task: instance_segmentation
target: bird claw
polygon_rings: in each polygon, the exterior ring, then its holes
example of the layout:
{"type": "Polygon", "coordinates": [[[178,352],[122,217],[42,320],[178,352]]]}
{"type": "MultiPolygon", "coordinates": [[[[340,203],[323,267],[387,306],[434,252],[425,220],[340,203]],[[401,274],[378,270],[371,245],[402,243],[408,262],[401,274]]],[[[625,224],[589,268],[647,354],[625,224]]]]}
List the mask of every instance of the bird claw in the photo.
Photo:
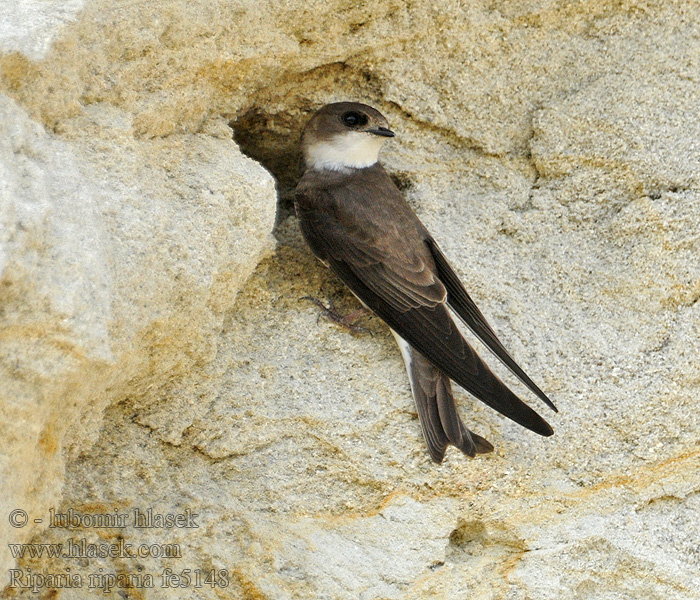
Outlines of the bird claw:
{"type": "Polygon", "coordinates": [[[370,312],[367,309],[363,308],[357,310],[345,316],[340,315],[335,309],[333,300],[329,299],[327,307],[324,303],[317,298],[309,296],[305,296],[300,299],[310,301],[320,309],[320,313],[317,317],[317,323],[322,316],[343,328],[355,333],[367,333],[373,337],[372,332],[361,326],[353,324],[356,319],[370,312]]]}

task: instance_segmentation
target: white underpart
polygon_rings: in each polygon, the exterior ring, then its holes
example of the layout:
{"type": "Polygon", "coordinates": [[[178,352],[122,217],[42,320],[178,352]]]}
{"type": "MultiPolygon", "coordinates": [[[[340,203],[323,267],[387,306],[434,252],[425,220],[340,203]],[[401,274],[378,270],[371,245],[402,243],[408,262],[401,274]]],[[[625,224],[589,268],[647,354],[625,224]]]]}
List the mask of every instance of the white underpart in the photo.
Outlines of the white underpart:
{"type": "Polygon", "coordinates": [[[402,355],[409,378],[411,389],[415,397],[414,388],[414,383],[413,378],[411,375],[411,368],[413,360],[413,351],[408,342],[401,337],[392,329],[391,331],[398,345],[402,355]]]}
{"type": "Polygon", "coordinates": [[[319,170],[327,169],[340,171],[349,168],[363,168],[371,166],[377,162],[379,151],[386,138],[367,132],[348,131],[347,133],[339,134],[328,140],[318,142],[305,148],[305,159],[307,167],[319,170]]]}

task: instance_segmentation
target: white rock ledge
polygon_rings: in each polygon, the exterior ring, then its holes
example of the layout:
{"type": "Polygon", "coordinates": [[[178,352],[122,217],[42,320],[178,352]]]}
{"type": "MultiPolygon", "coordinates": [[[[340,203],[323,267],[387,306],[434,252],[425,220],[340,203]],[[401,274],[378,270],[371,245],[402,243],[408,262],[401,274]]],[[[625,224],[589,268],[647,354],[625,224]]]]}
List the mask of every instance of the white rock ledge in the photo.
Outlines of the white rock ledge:
{"type": "MultiPolygon", "coordinates": [[[[201,135],[183,135],[155,141],[117,140],[75,144],[47,133],[10,99],[0,95],[0,340],[0,431],[0,480],[2,484],[2,507],[21,508],[36,517],[61,500],[65,458],[88,448],[100,430],[104,408],[111,402],[163,384],[212,359],[211,339],[222,326],[224,311],[233,305],[237,292],[261,258],[274,247],[271,236],[276,210],[274,182],[265,170],[238,152],[233,141],[201,135]]],[[[4,571],[9,561],[7,543],[26,540],[38,527],[9,529],[3,516],[1,552],[4,571]]]]}

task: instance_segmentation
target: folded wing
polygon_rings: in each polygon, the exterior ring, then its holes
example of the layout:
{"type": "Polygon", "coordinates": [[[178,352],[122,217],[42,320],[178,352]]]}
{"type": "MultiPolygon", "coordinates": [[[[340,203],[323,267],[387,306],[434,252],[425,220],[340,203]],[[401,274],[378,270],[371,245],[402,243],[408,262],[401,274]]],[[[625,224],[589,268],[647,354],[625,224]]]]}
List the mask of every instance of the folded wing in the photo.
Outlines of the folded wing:
{"type": "Polygon", "coordinates": [[[480,400],[519,424],[543,436],[550,436],[554,432],[545,420],[521,400],[497,378],[461,335],[446,306],[449,291],[440,279],[435,259],[419,231],[408,228],[397,229],[393,240],[391,231],[375,231],[359,218],[354,225],[352,218],[339,219],[336,212],[303,207],[299,212],[301,227],[313,251],[346,283],[353,293],[390,326],[394,331],[440,370],[480,400]]]}
{"type": "Polygon", "coordinates": [[[426,240],[436,264],[439,278],[446,288],[447,292],[447,302],[469,328],[520,380],[552,409],[558,412],[555,406],[542,390],[537,386],[514,360],[497,337],[495,333],[469,295],[455,272],[436,243],[431,237],[426,240]]]}

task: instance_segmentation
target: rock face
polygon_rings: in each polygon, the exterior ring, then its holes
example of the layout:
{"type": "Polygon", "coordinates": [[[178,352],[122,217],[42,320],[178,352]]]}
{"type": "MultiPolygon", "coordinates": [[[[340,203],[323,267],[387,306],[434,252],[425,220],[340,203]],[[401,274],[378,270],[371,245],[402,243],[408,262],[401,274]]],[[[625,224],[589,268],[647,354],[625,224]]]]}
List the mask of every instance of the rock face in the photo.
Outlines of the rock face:
{"type": "Polygon", "coordinates": [[[107,598],[621,598],[700,598],[699,505],[700,283],[700,31],[695,3],[391,2],[350,8],[347,3],[95,2],[21,2],[0,7],[0,471],[1,489],[0,552],[6,597],[107,598]],[[350,334],[322,320],[305,295],[334,300],[341,313],[354,310],[357,302],[304,248],[288,199],[299,172],[298,134],[312,109],[340,98],[366,101],[383,111],[398,134],[382,158],[453,263],[505,344],[560,408],[553,438],[541,439],[500,418],[462,392],[458,399],[471,427],[495,443],[496,453],[470,461],[452,449],[441,467],[429,462],[400,358],[387,329],[376,319],[366,321],[372,336],[350,334]],[[7,547],[22,542],[84,548],[58,558],[7,547]],[[88,517],[70,528],[49,520],[49,510],[88,517]],[[95,527],[103,515],[123,516],[123,526],[95,527]],[[8,526],[13,509],[26,511],[26,527],[8,526]],[[159,515],[186,515],[157,527],[159,515]]]}
{"type": "MultiPolygon", "coordinates": [[[[20,508],[35,517],[60,504],[67,460],[90,448],[99,435],[105,408],[128,397],[144,397],[212,360],[225,312],[260,258],[273,247],[270,232],[275,219],[275,196],[273,179],[258,165],[240,153],[228,135],[182,134],[163,140],[135,140],[125,132],[126,117],[115,111],[100,115],[100,135],[89,114],[79,124],[94,135],[79,145],[49,134],[8,97],[0,98],[1,232],[2,238],[0,303],[2,312],[2,453],[3,507],[20,508]]],[[[9,529],[4,521],[2,550],[7,561],[7,543],[20,541],[35,528],[9,529]]]]}

